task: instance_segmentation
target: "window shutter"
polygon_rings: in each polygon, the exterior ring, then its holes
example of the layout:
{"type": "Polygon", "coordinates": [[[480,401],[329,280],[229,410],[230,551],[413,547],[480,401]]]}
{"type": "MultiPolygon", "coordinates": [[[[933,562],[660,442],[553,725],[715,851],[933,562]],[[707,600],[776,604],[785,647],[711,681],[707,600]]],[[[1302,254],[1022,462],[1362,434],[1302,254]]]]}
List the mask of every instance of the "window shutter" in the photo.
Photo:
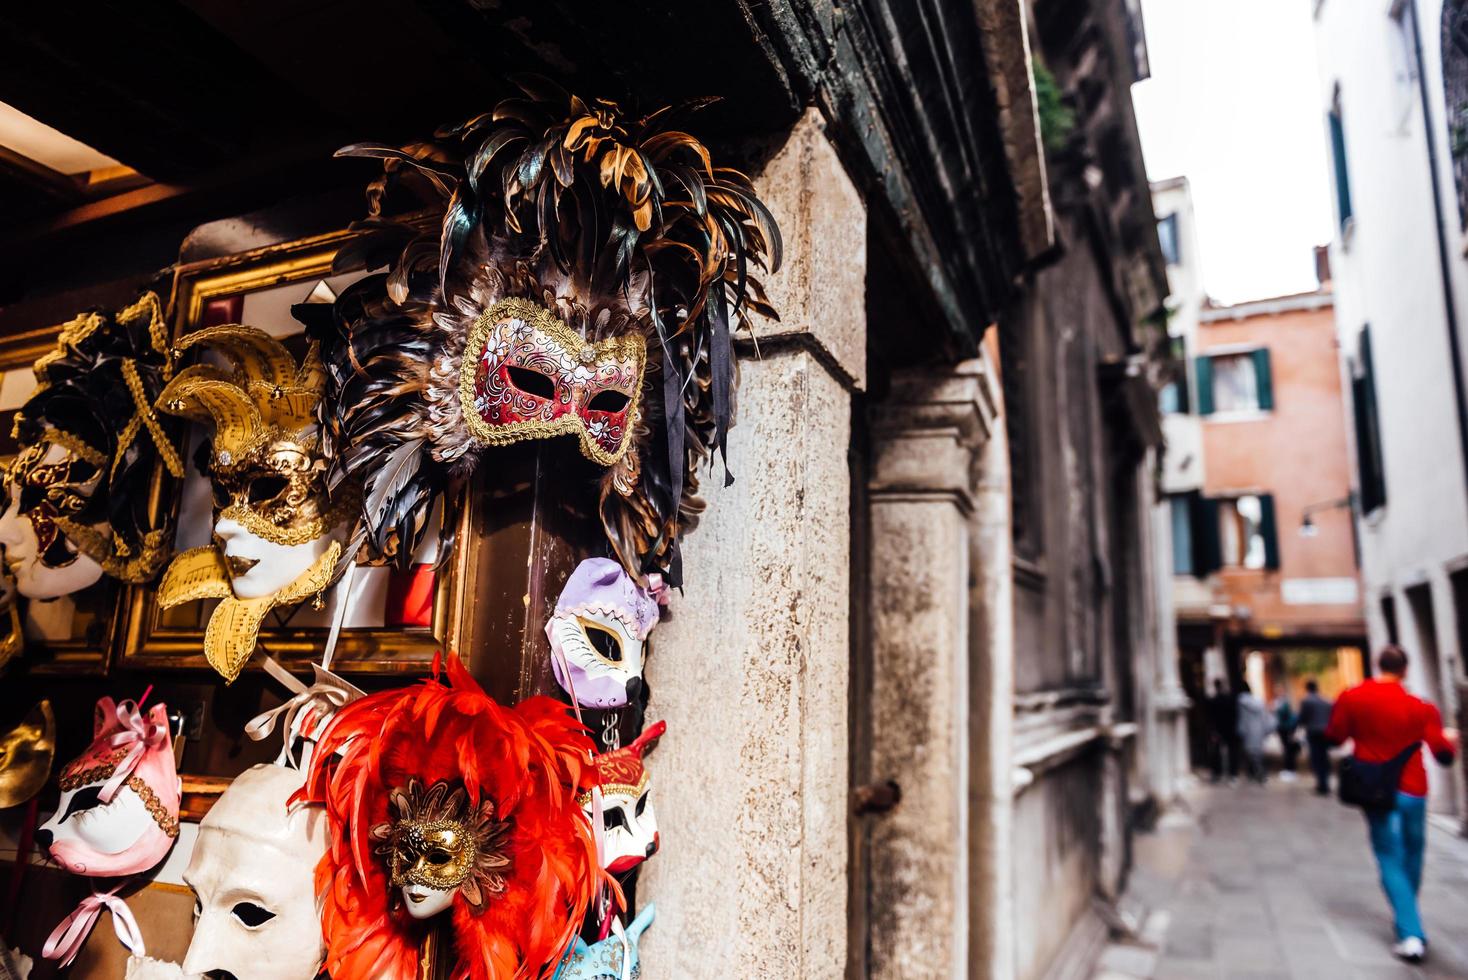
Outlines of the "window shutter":
{"type": "Polygon", "coordinates": [[[1200,355],[1195,358],[1195,374],[1197,389],[1197,399],[1198,415],[1203,416],[1211,415],[1214,410],[1213,383],[1213,375],[1211,359],[1208,355],[1200,355]]]}
{"type": "Polygon", "coordinates": [[[1262,411],[1267,411],[1273,409],[1274,405],[1272,382],[1270,352],[1268,348],[1261,348],[1251,352],[1256,376],[1256,385],[1258,408],[1262,411]]]}
{"type": "Polygon", "coordinates": [[[1336,190],[1336,199],[1339,224],[1343,230],[1353,213],[1346,154],[1343,120],[1339,108],[1329,113],[1329,123],[1336,190]]]}
{"type": "Polygon", "coordinates": [[[1217,500],[1194,495],[1191,499],[1193,510],[1193,536],[1194,552],[1193,573],[1200,578],[1218,570],[1222,564],[1219,504],[1217,500]]]}
{"type": "Polygon", "coordinates": [[[1280,566],[1280,556],[1275,505],[1273,494],[1260,494],[1259,498],[1261,507],[1260,533],[1264,540],[1265,556],[1264,567],[1268,570],[1278,570],[1280,566]]]}

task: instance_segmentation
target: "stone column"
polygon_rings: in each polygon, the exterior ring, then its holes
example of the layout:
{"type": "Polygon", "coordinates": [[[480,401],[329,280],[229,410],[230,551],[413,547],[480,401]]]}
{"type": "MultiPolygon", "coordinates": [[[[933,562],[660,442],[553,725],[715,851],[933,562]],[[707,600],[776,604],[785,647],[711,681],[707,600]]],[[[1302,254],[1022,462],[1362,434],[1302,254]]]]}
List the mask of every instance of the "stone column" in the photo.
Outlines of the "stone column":
{"type": "Polygon", "coordinates": [[[851,484],[849,474],[852,393],[865,385],[865,211],[824,133],[818,113],[806,114],[758,179],[760,192],[782,225],[787,267],[765,280],[782,321],[761,326],[757,349],[742,345],[737,425],[730,432],[729,458],[737,482],[725,489],[719,476],[704,478],[707,512],[684,541],[685,594],[674,598],[671,618],[657,628],[648,669],[652,718],[666,719],[670,730],[650,758],[663,849],[643,870],[637,899],[657,902],[657,921],[643,939],[642,954],[648,976],[842,978],[847,957],[848,759],[851,484]]]}
{"type": "Polygon", "coordinates": [[[872,635],[872,777],[897,781],[902,801],[889,813],[873,818],[870,834],[872,897],[871,976],[906,980],[967,976],[969,956],[970,691],[970,523],[975,511],[975,456],[995,422],[996,406],[988,370],[981,360],[953,367],[916,369],[895,374],[887,399],[874,409],[872,421],[870,616],[872,635]]]}
{"type": "MultiPolygon", "coordinates": [[[[1014,643],[1011,486],[1008,441],[1001,414],[977,456],[970,548],[971,699],[970,760],[969,976],[986,980],[1009,980],[1014,974],[1013,816],[1015,787],[1013,759],[1014,697],[1014,643]]],[[[997,344],[986,350],[986,368],[997,358],[997,344]]],[[[1000,388],[996,381],[992,388],[997,401],[1000,388]]]]}

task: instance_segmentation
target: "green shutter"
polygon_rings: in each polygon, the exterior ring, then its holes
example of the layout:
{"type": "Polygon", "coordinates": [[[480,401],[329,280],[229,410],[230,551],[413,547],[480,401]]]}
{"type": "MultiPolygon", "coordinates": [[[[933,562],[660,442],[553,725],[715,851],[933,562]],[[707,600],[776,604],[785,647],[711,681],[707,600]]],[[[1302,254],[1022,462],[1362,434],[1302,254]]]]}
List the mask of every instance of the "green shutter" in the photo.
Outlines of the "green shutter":
{"type": "Polygon", "coordinates": [[[1205,354],[1195,357],[1196,398],[1198,413],[1201,417],[1210,415],[1214,412],[1213,377],[1211,358],[1205,354]]]}
{"type": "Polygon", "coordinates": [[[1343,120],[1339,109],[1329,114],[1329,123],[1336,190],[1338,221],[1343,230],[1353,213],[1346,154],[1343,120]]]}
{"type": "Polygon", "coordinates": [[[1272,494],[1262,494],[1258,497],[1261,507],[1260,533],[1264,540],[1265,556],[1265,569],[1277,571],[1280,567],[1280,556],[1274,498],[1272,494]]]}
{"type": "Polygon", "coordinates": [[[1261,348],[1251,352],[1256,376],[1256,386],[1258,406],[1260,410],[1267,411],[1273,409],[1274,405],[1271,368],[1270,353],[1268,348],[1261,348]]]}
{"type": "Polygon", "coordinates": [[[1201,578],[1219,569],[1222,563],[1219,504],[1216,499],[1204,498],[1194,492],[1190,499],[1192,504],[1194,557],[1193,570],[1194,575],[1201,578]]]}

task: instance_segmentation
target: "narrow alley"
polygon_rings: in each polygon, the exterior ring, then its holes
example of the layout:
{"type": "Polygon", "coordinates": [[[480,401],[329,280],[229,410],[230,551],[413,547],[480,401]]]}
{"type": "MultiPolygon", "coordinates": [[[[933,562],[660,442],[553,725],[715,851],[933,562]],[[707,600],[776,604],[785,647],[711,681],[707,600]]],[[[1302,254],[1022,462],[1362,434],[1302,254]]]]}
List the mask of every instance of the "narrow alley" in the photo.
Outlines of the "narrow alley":
{"type": "Polygon", "coordinates": [[[1265,786],[1202,786],[1189,795],[1187,804],[1165,817],[1153,831],[1136,837],[1136,866],[1129,895],[1141,925],[1136,941],[1113,943],[1104,956],[1094,980],[1153,978],[1160,980],[1367,980],[1468,977],[1468,842],[1430,820],[1429,848],[1421,901],[1430,943],[1428,960],[1417,968],[1400,962],[1390,954],[1391,926],[1387,905],[1379,887],[1361,816],[1332,798],[1315,797],[1307,780],[1287,785],[1276,779],[1265,786]]]}

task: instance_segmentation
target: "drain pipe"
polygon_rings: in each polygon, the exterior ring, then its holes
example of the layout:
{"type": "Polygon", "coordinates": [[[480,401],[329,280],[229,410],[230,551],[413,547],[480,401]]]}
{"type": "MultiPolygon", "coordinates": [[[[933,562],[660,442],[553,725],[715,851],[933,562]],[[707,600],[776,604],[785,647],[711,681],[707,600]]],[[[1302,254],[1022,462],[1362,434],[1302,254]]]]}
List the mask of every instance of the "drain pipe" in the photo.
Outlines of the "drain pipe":
{"type": "Polygon", "coordinates": [[[1468,398],[1465,394],[1465,385],[1458,320],[1451,274],[1451,256],[1439,177],[1438,154],[1426,73],[1424,69],[1423,50],[1417,0],[1411,0],[1409,10],[1424,126],[1424,132],[1430,167],[1430,184],[1436,220],[1437,243],[1450,353],[1461,456],[1464,469],[1464,488],[1468,494],[1468,398]]]}

